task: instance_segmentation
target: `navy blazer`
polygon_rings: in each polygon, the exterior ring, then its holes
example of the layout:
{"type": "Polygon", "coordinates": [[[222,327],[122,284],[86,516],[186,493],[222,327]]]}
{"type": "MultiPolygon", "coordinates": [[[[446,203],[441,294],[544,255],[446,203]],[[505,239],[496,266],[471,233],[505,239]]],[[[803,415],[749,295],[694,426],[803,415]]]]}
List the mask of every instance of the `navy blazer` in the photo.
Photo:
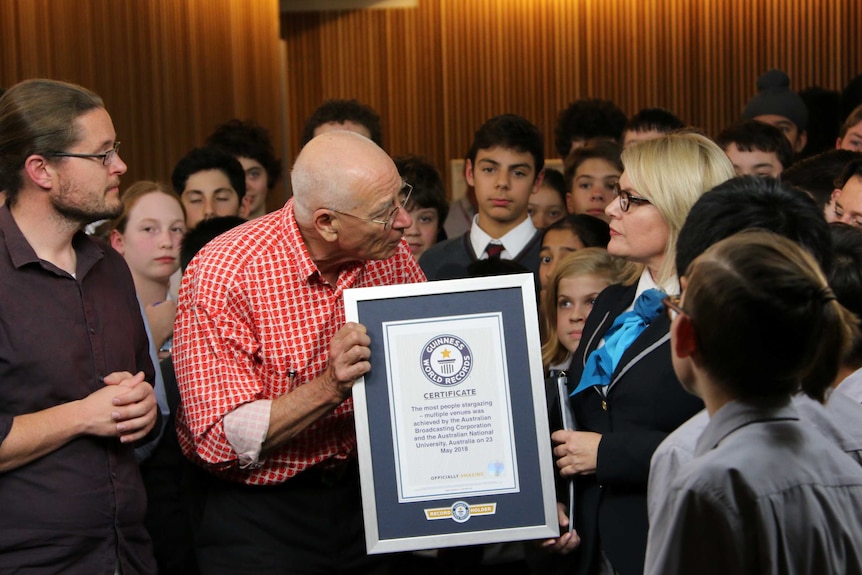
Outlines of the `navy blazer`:
{"type": "MultiPolygon", "coordinates": [[[[576,528],[582,540],[578,558],[578,573],[593,573],[602,550],[618,572],[624,575],[643,573],[648,526],[646,493],[650,459],[656,448],[667,435],[704,407],[702,401],[684,390],[673,371],[670,348],[669,320],[663,312],[641,334],[624,353],[612,376],[605,396],[594,387],[583,391],[571,399],[578,430],[603,434],[598,450],[596,473],[577,477],[576,528]]],[[[612,285],[601,292],[587,320],[580,344],[572,359],[568,375],[569,387],[573,390],[580,380],[587,357],[596,349],[613,322],[634,300],[637,286],[612,285]]]]}

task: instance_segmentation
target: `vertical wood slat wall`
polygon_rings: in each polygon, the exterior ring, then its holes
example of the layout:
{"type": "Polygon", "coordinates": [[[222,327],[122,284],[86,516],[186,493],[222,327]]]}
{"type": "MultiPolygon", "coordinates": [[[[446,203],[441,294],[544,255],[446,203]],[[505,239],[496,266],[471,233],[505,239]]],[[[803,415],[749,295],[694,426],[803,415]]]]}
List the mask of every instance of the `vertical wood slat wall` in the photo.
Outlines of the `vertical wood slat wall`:
{"type": "MultiPolygon", "coordinates": [[[[476,126],[495,113],[514,112],[527,116],[545,130],[549,157],[553,155],[553,124],[559,110],[578,97],[612,98],[629,114],[645,106],[664,106],[713,134],[737,117],[761,72],[775,65],[788,71],[796,90],[813,84],[837,90],[862,69],[862,3],[853,0],[420,0],[418,8],[345,12],[289,13],[281,16],[281,34],[286,46],[286,71],[280,70],[278,0],[0,0],[0,85],[7,86],[27,77],[48,76],[84,84],[104,97],[123,141],[123,155],[130,165],[124,183],[143,178],[167,179],[177,158],[202,141],[215,125],[232,117],[254,118],[270,131],[287,164],[295,157],[304,120],[318,104],[328,97],[356,97],[382,112],[386,147],[392,154],[419,153],[430,157],[442,169],[465,152],[476,126]],[[287,76],[287,150],[282,150],[280,75],[287,76]]],[[[284,198],[275,193],[269,207],[277,207],[284,198]]]]}
{"type": "Polygon", "coordinates": [[[862,4],[857,0],[422,0],[412,9],[282,14],[281,28],[287,47],[288,123],[290,148],[296,151],[304,120],[325,98],[357,98],[382,113],[385,146],[391,154],[416,153],[428,156],[444,171],[449,159],[463,156],[479,123],[503,111],[521,114],[538,124],[546,134],[547,156],[554,156],[553,129],[557,113],[570,102],[581,97],[610,98],[629,114],[647,106],[663,106],[713,135],[737,119],[747,99],[754,94],[756,77],[773,66],[786,70],[796,91],[813,85],[840,90],[854,75],[862,73],[862,4]]]}
{"type": "MultiPolygon", "coordinates": [[[[252,118],[269,130],[278,151],[282,140],[282,99],[280,83],[278,0],[0,0],[0,86],[8,87],[25,78],[47,77],[78,83],[102,95],[123,145],[120,152],[130,169],[123,179],[124,186],[142,178],[168,181],[176,161],[194,146],[200,145],[216,125],[232,118],[252,118]]],[[[270,198],[270,208],[280,207],[285,198],[281,189],[270,198]]]]}

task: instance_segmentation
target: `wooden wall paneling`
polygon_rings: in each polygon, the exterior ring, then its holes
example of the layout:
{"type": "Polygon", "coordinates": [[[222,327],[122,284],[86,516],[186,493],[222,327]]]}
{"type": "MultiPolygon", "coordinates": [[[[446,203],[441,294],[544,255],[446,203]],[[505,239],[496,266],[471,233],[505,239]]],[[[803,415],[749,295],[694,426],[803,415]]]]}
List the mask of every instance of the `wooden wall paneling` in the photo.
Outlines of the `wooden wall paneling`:
{"type": "Polygon", "coordinates": [[[431,156],[439,167],[463,155],[478,124],[493,115],[505,112],[522,113],[544,129],[549,156],[553,154],[553,126],[558,112],[575,99],[586,97],[611,98],[629,114],[648,106],[664,106],[712,135],[738,118],[745,103],[755,92],[756,78],[769,68],[780,67],[790,75],[794,90],[813,85],[839,90],[860,68],[862,57],[858,30],[862,9],[856,0],[470,0],[421,0],[417,9],[282,17],[283,35],[288,41],[291,100],[291,120],[298,126],[323,99],[330,97],[357,97],[382,111],[387,143],[392,153],[414,152],[431,156]]]}
{"type": "MultiPolygon", "coordinates": [[[[186,125],[186,129],[203,137],[215,126],[206,120],[209,117],[229,119],[233,92],[232,77],[227,81],[214,71],[221,69],[230,69],[230,61],[222,58],[229,53],[226,44],[228,14],[224,14],[224,0],[187,0],[185,17],[188,18],[189,52],[189,64],[187,69],[193,104],[188,110],[189,120],[186,125]],[[198,104],[206,99],[209,104],[208,108],[202,108],[198,104]]],[[[195,144],[200,143],[200,137],[195,137],[195,144]]]]}
{"type": "Polygon", "coordinates": [[[465,3],[458,5],[444,2],[446,19],[441,22],[441,26],[451,31],[451,42],[454,49],[448,53],[443,65],[446,74],[453,78],[452,90],[443,95],[443,106],[453,111],[449,125],[452,140],[460,157],[467,151],[460,128],[473,113],[474,107],[489,108],[489,102],[480,100],[488,97],[489,92],[477,88],[485,82],[486,64],[477,50],[483,43],[483,38],[478,34],[471,34],[468,23],[482,16],[478,11],[480,3],[465,3]],[[466,73],[462,73],[462,68],[466,68],[466,73]]]}
{"type": "Polygon", "coordinates": [[[385,103],[386,121],[389,125],[387,145],[394,155],[399,155],[402,150],[416,149],[419,144],[416,123],[419,118],[419,109],[417,105],[418,77],[415,70],[417,52],[415,32],[408,21],[415,20],[415,11],[411,11],[409,18],[406,10],[385,10],[382,15],[386,32],[382,49],[375,54],[376,65],[383,69],[380,99],[385,103]]]}
{"type": "MultiPolygon", "coordinates": [[[[723,102],[725,94],[725,87],[716,81],[716,71],[720,71],[723,67],[714,65],[723,59],[714,45],[712,45],[711,28],[719,17],[716,11],[721,9],[716,2],[706,1],[699,5],[692,18],[683,20],[687,35],[678,42],[680,49],[685,50],[692,55],[693,61],[700,64],[697,69],[684,71],[687,82],[681,90],[682,108],[678,115],[693,125],[709,131],[709,126],[718,112],[715,108],[717,102],[723,102]]],[[[674,0],[676,7],[691,0],[674,0]]],[[[722,35],[720,27],[716,36],[722,35]]]]}
{"type": "Polygon", "coordinates": [[[171,109],[190,110],[193,106],[192,91],[184,85],[189,77],[190,56],[187,41],[179,42],[177,38],[188,38],[186,13],[183,8],[183,3],[162,2],[147,4],[146,13],[139,18],[133,45],[133,61],[142,76],[139,80],[147,82],[148,90],[135,90],[133,94],[135,109],[141,111],[133,116],[135,134],[142,134],[141,145],[153,145],[159,150],[159,154],[147,154],[145,150],[136,148],[141,159],[150,158],[143,174],[151,174],[161,180],[168,182],[174,164],[190,147],[192,135],[183,137],[177,133],[177,127],[170,113],[171,109]]]}
{"type": "Polygon", "coordinates": [[[318,46],[320,36],[317,28],[320,23],[304,13],[283,14],[281,20],[282,36],[285,40],[287,87],[289,94],[287,98],[287,138],[294,157],[299,148],[300,137],[304,121],[303,111],[309,107],[307,102],[316,102],[322,99],[322,51],[318,46]]]}
{"type": "MultiPolygon", "coordinates": [[[[20,53],[17,27],[13,28],[5,24],[0,24],[0,28],[4,33],[0,35],[0,86],[7,87],[7,79],[15,77],[19,64],[20,53]]],[[[17,7],[16,3],[0,1],[0,23],[5,23],[18,22],[17,7]]]]}
{"type": "MultiPolygon", "coordinates": [[[[442,91],[440,99],[442,109],[443,131],[443,157],[438,156],[434,159],[441,172],[448,170],[448,158],[463,158],[467,151],[464,140],[457,127],[462,123],[461,119],[473,100],[478,96],[469,84],[473,80],[474,74],[461,75],[453,72],[453,63],[465,58],[470,61],[474,69],[478,69],[478,64],[470,53],[467,44],[469,35],[456,24],[463,20],[452,16],[457,7],[445,2],[437,2],[440,27],[441,49],[441,82],[442,91]],[[444,26],[442,22],[453,22],[452,26],[444,26]]],[[[446,176],[447,183],[450,178],[446,176]]]]}
{"type": "MultiPolygon", "coordinates": [[[[664,17],[669,21],[662,31],[662,39],[668,46],[674,57],[657,62],[655,74],[659,81],[671,75],[665,83],[666,88],[661,98],[652,103],[647,101],[646,106],[661,106],[674,111],[686,122],[697,115],[693,107],[698,104],[705,105],[716,92],[709,79],[709,75],[694,65],[698,58],[699,48],[705,39],[687,0],[674,0],[673,4],[667,7],[664,17]]],[[[639,102],[640,107],[644,107],[643,102],[639,102]]]]}
{"type": "Polygon", "coordinates": [[[548,53],[551,64],[550,71],[554,79],[556,88],[551,94],[552,109],[545,113],[552,116],[554,121],[558,112],[566,106],[569,100],[569,95],[573,90],[572,86],[576,83],[577,67],[577,42],[574,50],[567,50],[563,47],[571,45],[570,32],[578,28],[574,23],[578,16],[578,11],[565,9],[562,3],[554,3],[551,8],[549,16],[553,23],[552,28],[553,32],[552,47],[548,53]]]}
{"type": "MultiPolygon", "coordinates": [[[[838,63],[841,57],[841,49],[838,42],[829,42],[829,30],[839,30],[841,27],[841,21],[842,17],[846,18],[846,8],[842,6],[838,6],[837,10],[833,10],[817,20],[823,40],[826,54],[826,65],[829,66],[829,78],[839,78],[839,84],[843,85],[847,82],[841,75],[841,68],[838,63]]],[[[841,34],[841,38],[846,38],[846,34],[841,34]]]]}
{"type": "MultiPolygon", "coordinates": [[[[200,145],[216,124],[234,117],[255,119],[271,132],[277,153],[281,146],[280,100],[278,51],[279,33],[277,0],[256,0],[253,4],[240,0],[144,0],[121,2],[109,0],[0,0],[0,85],[8,86],[31,77],[50,77],[82,84],[100,94],[110,111],[123,146],[120,153],[129,166],[122,185],[144,178],[167,180],[177,159],[195,145],[200,145]]],[[[278,206],[284,201],[277,190],[275,199],[278,206]]]]}
{"type": "Polygon", "coordinates": [[[390,55],[388,76],[391,82],[387,85],[388,99],[393,108],[386,121],[394,123],[390,133],[390,148],[394,154],[404,154],[427,148],[423,155],[431,158],[442,154],[443,121],[441,115],[441,50],[438,26],[423,27],[419,25],[419,13],[415,11],[388,11],[387,18],[391,21],[393,30],[387,50],[390,55]]]}
{"type": "Polygon", "coordinates": [[[375,66],[381,67],[382,94],[386,95],[385,100],[388,108],[386,116],[398,129],[389,129],[389,147],[395,149],[406,146],[411,138],[413,130],[408,119],[411,114],[411,99],[416,90],[403,90],[401,86],[416,86],[416,79],[411,77],[406,56],[405,24],[402,10],[395,11],[390,10],[383,13],[383,27],[385,31],[382,40],[382,51],[375,53],[375,66]]]}
{"type": "MultiPolygon", "coordinates": [[[[554,54],[557,41],[553,17],[553,2],[543,1],[536,19],[534,36],[537,47],[535,53],[535,61],[527,65],[535,67],[533,83],[534,121],[545,133],[552,132],[555,119],[555,95],[559,87],[554,57],[546,57],[550,54],[554,54]]],[[[547,149],[546,155],[553,154],[553,150],[547,149]]]]}
{"type": "Polygon", "coordinates": [[[439,4],[431,2],[420,2],[419,9],[409,21],[412,22],[412,29],[416,39],[414,68],[417,84],[417,96],[418,116],[405,121],[416,123],[417,127],[415,146],[407,148],[402,152],[420,152],[434,162],[442,176],[446,176],[446,165],[439,164],[439,158],[445,158],[445,145],[448,127],[445,122],[443,100],[445,75],[443,65],[443,52],[445,48],[443,43],[439,12],[439,4]]]}
{"type": "MultiPolygon", "coordinates": [[[[849,13],[843,20],[844,26],[843,35],[848,44],[853,48],[848,49],[849,54],[841,55],[848,58],[850,70],[853,75],[862,74],[862,36],[859,32],[859,23],[862,22],[862,3],[848,3],[846,7],[849,13]]],[[[849,81],[850,73],[845,77],[845,81],[849,81]]]]}
{"type": "MultiPolygon", "coordinates": [[[[532,83],[534,88],[533,105],[531,116],[534,122],[547,134],[552,131],[555,120],[554,107],[554,95],[557,89],[554,74],[554,58],[546,56],[553,53],[555,43],[554,30],[552,23],[551,3],[546,1],[541,3],[541,9],[535,20],[534,39],[536,48],[533,62],[526,62],[527,66],[534,70],[532,83]]],[[[553,150],[547,149],[546,155],[553,154],[553,150]]]]}

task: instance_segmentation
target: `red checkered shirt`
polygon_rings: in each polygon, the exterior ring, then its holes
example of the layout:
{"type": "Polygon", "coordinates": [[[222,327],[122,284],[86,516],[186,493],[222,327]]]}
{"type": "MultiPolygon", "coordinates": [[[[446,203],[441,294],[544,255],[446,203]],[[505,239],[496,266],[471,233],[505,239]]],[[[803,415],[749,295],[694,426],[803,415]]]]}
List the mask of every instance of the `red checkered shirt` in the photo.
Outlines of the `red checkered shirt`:
{"type": "Polygon", "coordinates": [[[262,460],[257,468],[240,468],[238,456],[225,436],[224,417],[238,407],[258,400],[275,399],[321,374],[327,366],[330,340],[345,322],[342,292],[347,288],[419,282],[426,280],[403,239],[396,254],[388,260],[362,262],[342,268],[335,287],[324,282],[307,251],[295,221],[292,199],[284,208],[229,231],[208,243],[186,269],[179,297],[172,352],[182,402],[177,415],[177,434],[183,454],[223,478],[255,485],[278,484],[310,467],[330,459],[347,459],[356,445],[352,399],[347,400],[262,460]]]}

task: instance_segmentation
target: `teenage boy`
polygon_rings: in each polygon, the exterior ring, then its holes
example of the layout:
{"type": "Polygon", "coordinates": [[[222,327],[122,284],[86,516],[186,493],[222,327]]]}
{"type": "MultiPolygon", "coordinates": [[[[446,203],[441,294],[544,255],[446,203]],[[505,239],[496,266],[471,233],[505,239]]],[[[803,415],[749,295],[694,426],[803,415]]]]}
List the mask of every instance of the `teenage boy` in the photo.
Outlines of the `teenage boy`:
{"type": "Polygon", "coordinates": [[[242,121],[237,118],[216,127],[215,131],[207,138],[206,145],[220,148],[234,156],[240,163],[245,173],[245,186],[246,194],[244,199],[249,212],[248,219],[253,219],[267,214],[267,194],[276,184],[281,174],[281,162],[275,155],[267,130],[251,121],[242,121]]]}
{"type": "Polygon", "coordinates": [[[437,244],[427,250],[420,260],[420,265],[429,280],[463,278],[468,277],[467,267],[476,260],[493,258],[512,260],[524,266],[538,276],[539,253],[541,246],[541,235],[534,226],[528,212],[529,197],[541,186],[544,164],[544,141],[540,130],[528,120],[516,115],[506,114],[489,119],[476,133],[466,161],[465,172],[467,183],[475,189],[479,212],[474,217],[470,230],[461,236],[437,244]]]}
{"type": "Polygon", "coordinates": [[[793,163],[791,167],[783,172],[781,176],[782,183],[801,189],[813,197],[818,206],[825,207],[831,203],[831,197],[835,189],[835,182],[840,178],[845,166],[854,160],[862,159],[862,152],[856,152],[849,150],[837,149],[822,152],[818,154],[793,163]]]}
{"type": "Polygon", "coordinates": [[[742,115],[743,120],[753,119],[770,124],[781,130],[790,143],[794,153],[799,154],[804,149],[807,142],[807,127],[809,115],[808,109],[800,96],[790,89],[790,80],[786,73],[777,69],[773,69],[760,76],[757,80],[758,93],[749,100],[744,109],[742,115]]]}
{"type": "Polygon", "coordinates": [[[375,110],[355,99],[330,99],[321,104],[311,115],[307,120],[303,130],[302,139],[302,146],[304,146],[316,136],[335,130],[348,130],[363,135],[382,147],[382,132],[380,116],[375,110]]]}
{"type": "Polygon", "coordinates": [[[828,222],[841,222],[862,229],[862,160],[854,160],[847,165],[836,183],[836,188],[833,192],[830,203],[826,206],[825,217],[828,222]]]}
{"type": "Polygon", "coordinates": [[[858,105],[850,114],[846,119],[841,128],[836,144],[836,149],[841,149],[862,152],[862,105],[858,105]]]}
{"type": "Polygon", "coordinates": [[[245,173],[241,164],[234,156],[217,148],[212,147],[194,148],[176,164],[170,180],[175,191],[180,197],[186,212],[186,226],[190,231],[202,220],[218,216],[239,216],[244,218],[248,217],[248,207],[243,201],[246,189],[245,173]]]}
{"type": "Polygon", "coordinates": [[[443,226],[448,214],[449,208],[442,179],[436,168],[429,160],[413,155],[406,155],[393,158],[396,167],[403,180],[411,185],[413,189],[408,204],[404,206],[414,223],[404,231],[404,238],[417,261],[425,251],[438,242],[446,238],[443,226]]]}
{"type": "Polygon", "coordinates": [[[593,140],[611,140],[619,142],[628,119],[625,113],[615,104],[611,101],[594,98],[585,98],[571,103],[559,113],[555,127],[555,146],[560,158],[566,158],[573,150],[585,146],[593,140]]]}
{"type": "Polygon", "coordinates": [[[737,176],[745,175],[764,176],[778,178],[783,171],[790,166],[793,158],[793,151],[789,142],[779,129],[771,125],[755,120],[749,120],[734,125],[723,130],[718,136],[717,143],[728,156],[737,176]]]}
{"type": "Polygon", "coordinates": [[[623,130],[622,145],[625,147],[639,141],[656,138],[664,134],[684,128],[686,124],[673,113],[663,108],[644,108],[631,117],[623,130]]]}

